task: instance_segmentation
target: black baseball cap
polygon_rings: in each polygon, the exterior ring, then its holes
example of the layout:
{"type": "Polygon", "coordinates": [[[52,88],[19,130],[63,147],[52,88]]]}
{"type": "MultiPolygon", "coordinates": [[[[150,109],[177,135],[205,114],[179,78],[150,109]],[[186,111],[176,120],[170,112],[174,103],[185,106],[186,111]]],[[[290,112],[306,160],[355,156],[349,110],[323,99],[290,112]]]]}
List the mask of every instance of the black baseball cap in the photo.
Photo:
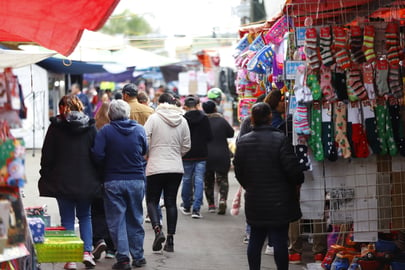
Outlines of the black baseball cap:
{"type": "Polygon", "coordinates": [[[130,84],[126,84],[123,88],[122,93],[125,94],[126,94],[132,97],[137,96],[138,90],[137,91],[137,86],[135,84],[131,83],[130,84]]]}

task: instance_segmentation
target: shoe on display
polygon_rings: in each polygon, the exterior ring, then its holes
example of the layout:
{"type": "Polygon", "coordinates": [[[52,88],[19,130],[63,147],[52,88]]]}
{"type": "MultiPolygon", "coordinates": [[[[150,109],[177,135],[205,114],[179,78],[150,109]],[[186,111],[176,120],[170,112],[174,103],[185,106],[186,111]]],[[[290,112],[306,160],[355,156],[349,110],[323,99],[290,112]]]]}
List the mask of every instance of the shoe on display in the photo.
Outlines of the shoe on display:
{"type": "Polygon", "coordinates": [[[301,254],[297,253],[292,253],[294,254],[289,254],[289,263],[294,264],[300,264],[302,260],[302,258],[301,254]]]}
{"type": "Polygon", "coordinates": [[[91,269],[95,268],[96,264],[93,258],[93,256],[91,252],[84,252],[83,259],[83,264],[85,264],[86,269],[91,269]]]}
{"type": "Polygon", "coordinates": [[[147,264],[145,263],[147,263],[145,258],[141,258],[143,259],[134,260],[132,264],[133,267],[141,267],[145,265],[147,264]]]}
{"type": "Polygon", "coordinates": [[[197,219],[201,219],[202,217],[203,216],[199,213],[201,212],[195,211],[193,211],[192,214],[192,218],[197,219]]]}
{"type": "Polygon", "coordinates": [[[266,245],[266,248],[264,254],[269,255],[274,255],[274,247],[272,246],[266,245]]]}
{"type": "Polygon", "coordinates": [[[131,268],[130,263],[128,261],[125,261],[121,262],[115,262],[117,263],[113,264],[112,269],[121,270],[130,270],[131,268]]]}
{"type": "Polygon", "coordinates": [[[102,239],[98,241],[97,242],[93,249],[92,254],[95,260],[99,260],[101,256],[102,253],[106,250],[107,246],[104,240],[102,239]]]}
{"type": "Polygon", "coordinates": [[[66,264],[65,262],[64,269],[71,270],[76,270],[77,268],[77,264],[74,262],[67,262],[66,264]]]}

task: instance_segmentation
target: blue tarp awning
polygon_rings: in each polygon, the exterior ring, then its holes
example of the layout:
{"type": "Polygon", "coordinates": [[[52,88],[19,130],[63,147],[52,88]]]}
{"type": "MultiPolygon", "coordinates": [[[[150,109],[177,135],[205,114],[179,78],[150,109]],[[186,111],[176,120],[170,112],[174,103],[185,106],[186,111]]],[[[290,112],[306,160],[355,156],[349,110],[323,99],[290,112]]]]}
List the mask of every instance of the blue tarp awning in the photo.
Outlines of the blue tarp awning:
{"type": "Polygon", "coordinates": [[[76,75],[90,73],[104,73],[108,71],[103,68],[102,64],[91,63],[87,62],[72,60],[63,59],[52,57],[44,60],[37,63],[40,66],[49,71],[56,73],[72,74],[76,75]]]}

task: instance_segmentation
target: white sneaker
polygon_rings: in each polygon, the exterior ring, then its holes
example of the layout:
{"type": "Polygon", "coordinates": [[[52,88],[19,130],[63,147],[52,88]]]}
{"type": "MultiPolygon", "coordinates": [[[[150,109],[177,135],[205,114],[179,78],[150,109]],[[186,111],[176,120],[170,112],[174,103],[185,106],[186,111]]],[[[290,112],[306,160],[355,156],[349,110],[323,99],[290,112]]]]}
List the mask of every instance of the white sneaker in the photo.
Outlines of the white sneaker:
{"type": "Polygon", "coordinates": [[[267,255],[274,255],[274,247],[267,245],[266,244],[266,249],[264,253],[267,255]]]}
{"type": "Polygon", "coordinates": [[[86,269],[93,269],[96,265],[95,260],[94,262],[93,256],[91,252],[84,252],[83,259],[83,264],[85,264],[86,269]]]}
{"type": "Polygon", "coordinates": [[[67,262],[66,264],[65,262],[64,269],[71,270],[76,270],[77,268],[77,266],[75,262],[67,262]]]}

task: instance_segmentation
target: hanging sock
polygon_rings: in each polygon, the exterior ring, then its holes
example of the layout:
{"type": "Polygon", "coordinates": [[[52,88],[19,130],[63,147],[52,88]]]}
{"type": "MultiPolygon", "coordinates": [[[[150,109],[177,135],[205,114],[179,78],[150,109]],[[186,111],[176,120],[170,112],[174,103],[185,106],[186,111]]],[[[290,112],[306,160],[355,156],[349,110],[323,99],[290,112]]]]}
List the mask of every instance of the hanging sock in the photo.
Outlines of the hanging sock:
{"type": "Polygon", "coordinates": [[[322,161],[324,160],[324,156],[322,140],[322,119],[321,106],[320,102],[316,101],[314,101],[312,106],[311,113],[311,119],[310,126],[312,133],[311,131],[311,135],[309,138],[308,143],[311,148],[314,155],[316,161],[322,161]]]}
{"type": "Polygon", "coordinates": [[[322,98],[322,94],[320,86],[317,75],[313,74],[309,74],[307,77],[307,85],[310,89],[312,94],[312,99],[316,101],[318,101],[322,98]]]}
{"type": "Polygon", "coordinates": [[[381,152],[381,148],[379,136],[377,130],[377,124],[376,117],[374,111],[373,106],[370,101],[362,101],[362,107],[363,115],[365,126],[366,134],[369,145],[371,149],[374,154],[380,154],[381,152]]]}
{"type": "Polygon", "coordinates": [[[400,60],[400,54],[401,48],[400,50],[399,35],[399,27],[398,23],[392,22],[388,22],[386,28],[385,35],[386,41],[385,41],[387,52],[387,58],[389,63],[395,65],[399,64],[400,60]]]}
{"type": "Polygon", "coordinates": [[[389,104],[388,109],[389,111],[392,128],[394,139],[401,156],[405,156],[405,142],[403,126],[400,115],[401,115],[400,108],[400,106],[398,100],[394,98],[389,98],[388,103],[389,104]]]}
{"type": "Polygon", "coordinates": [[[348,120],[351,124],[352,133],[351,136],[353,144],[353,156],[359,158],[367,158],[370,154],[367,138],[365,133],[361,119],[360,103],[356,102],[357,103],[348,103],[348,120]]]}
{"type": "Polygon", "coordinates": [[[328,67],[323,65],[320,70],[320,86],[324,102],[325,101],[332,101],[336,100],[337,96],[336,95],[335,90],[332,85],[332,76],[331,69],[328,67]]]}
{"type": "Polygon", "coordinates": [[[334,137],[332,118],[332,104],[328,102],[325,102],[322,106],[322,112],[321,110],[322,116],[322,139],[324,155],[328,160],[332,161],[336,161],[338,158],[335,140],[334,137]]]}
{"type": "Polygon", "coordinates": [[[317,45],[318,39],[317,32],[315,28],[307,28],[305,32],[305,43],[304,50],[308,64],[309,68],[314,72],[318,71],[320,67],[320,60],[318,54],[318,43],[317,45]]]}
{"type": "Polygon", "coordinates": [[[380,155],[390,154],[392,156],[396,155],[398,151],[393,135],[392,125],[391,122],[387,106],[385,101],[382,97],[377,99],[377,104],[375,109],[376,113],[377,126],[378,136],[379,136],[381,145],[380,146],[381,150],[380,155]]]}
{"type": "Polygon", "coordinates": [[[333,29],[334,37],[334,41],[335,57],[337,66],[344,70],[349,69],[351,66],[351,62],[350,55],[347,49],[347,39],[348,39],[346,30],[343,27],[339,26],[335,26],[333,29]]]}
{"type": "Polygon", "coordinates": [[[390,91],[395,98],[402,98],[403,96],[402,81],[402,77],[400,73],[400,66],[397,64],[390,64],[389,69],[388,79],[388,83],[390,91]]]}
{"type": "Polygon", "coordinates": [[[334,60],[331,48],[332,42],[331,28],[329,26],[327,27],[321,27],[320,30],[320,51],[322,63],[325,66],[331,66],[334,62],[334,60]]]}
{"type": "Polygon", "coordinates": [[[308,108],[304,105],[298,104],[296,110],[294,113],[293,121],[294,129],[295,133],[299,135],[310,135],[311,133],[308,120],[308,108]]]}
{"type": "Polygon", "coordinates": [[[378,59],[376,63],[376,80],[377,94],[379,97],[383,97],[384,95],[389,93],[388,79],[389,65],[387,60],[385,59],[378,59]]]}
{"type": "Polygon", "coordinates": [[[340,101],[335,104],[333,117],[334,123],[335,141],[337,142],[338,148],[338,153],[345,158],[350,158],[351,156],[351,151],[349,142],[347,136],[347,113],[346,104],[340,101]]]}
{"type": "Polygon", "coordinates": [[[351,26],[350,31],[350,39],[349,43],[350,47],[350,51],[351,59],[356,63],[360,64],[366,61],[364,53],[362,50],[363,39],[362,41],[363,36],[362,29],[358,26],[351,26]]]}
{"type": "Polygon", "coordinates": [[[336,68],[332,72],[332,84],[334,88],[336,91],[337,99],[341,101],[347,100],[348,98],[347,88],[346,77],[346,73],[342,69],[336,68]]]}
{"type": "Polygon", "coordinates": [[[362,67],[363,81],[364,86],[367,92],[368,99],[375,99],[376,95],[375,96],[374,79],[374,71],[373,66],[372,64],[364,63],[360,66],[362,67]]]}
{"type": "Polygon", "coordinates": [[[351,101],[364,100],[368,98],[366,89],[365,88],[363,84],[362,79],[360,67],[356,64],[357,65],[353,65],[347,74],[348,90],[347,88],[349,100],[351,101]]]}
{"type": "Polygon", "coordinates": [[[363,49],[366,60],[369,63],[371,63],[375,61],[377,57],[375,52],[374,47],[375,31],[374,26],[370,25],[365,25],[364,30],[363,49]]]}

